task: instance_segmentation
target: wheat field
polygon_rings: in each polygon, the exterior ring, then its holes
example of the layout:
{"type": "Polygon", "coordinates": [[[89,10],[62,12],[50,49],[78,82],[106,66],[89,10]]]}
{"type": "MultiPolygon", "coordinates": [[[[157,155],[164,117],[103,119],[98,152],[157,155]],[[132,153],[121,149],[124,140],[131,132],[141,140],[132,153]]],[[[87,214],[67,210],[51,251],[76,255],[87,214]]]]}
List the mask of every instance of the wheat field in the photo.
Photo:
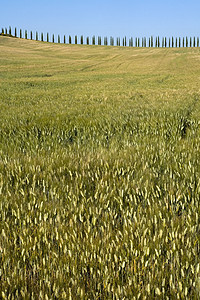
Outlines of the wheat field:
{"type": "Polygon", "coordinates": [[[0,287],[2,299],[168,299],[199,299],[200,295],[200,67],[200,48],[140,48],[54,44],[4,37],[0,37],[0,236],[0,287]]]}

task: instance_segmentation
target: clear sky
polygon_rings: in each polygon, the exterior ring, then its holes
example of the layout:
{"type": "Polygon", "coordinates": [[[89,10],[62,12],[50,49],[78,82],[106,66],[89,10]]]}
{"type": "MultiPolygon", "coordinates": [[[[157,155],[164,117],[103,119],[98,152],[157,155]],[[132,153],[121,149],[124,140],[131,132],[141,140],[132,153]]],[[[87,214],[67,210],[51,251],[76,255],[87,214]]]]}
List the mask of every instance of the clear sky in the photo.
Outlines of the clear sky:
{"type": "Polygon", "coordinates": [[[98,36],[111,36],[116,37],[120,36],[135,37],[164,36],[172,36],[176,37],[189,36],[200,36],[200,0],[106,0],[33,0],[9,0],[1,2],[0,9],[0,29],[11,26],[13,28],[36,31],[53,34],[70,35],[98,36]]]}

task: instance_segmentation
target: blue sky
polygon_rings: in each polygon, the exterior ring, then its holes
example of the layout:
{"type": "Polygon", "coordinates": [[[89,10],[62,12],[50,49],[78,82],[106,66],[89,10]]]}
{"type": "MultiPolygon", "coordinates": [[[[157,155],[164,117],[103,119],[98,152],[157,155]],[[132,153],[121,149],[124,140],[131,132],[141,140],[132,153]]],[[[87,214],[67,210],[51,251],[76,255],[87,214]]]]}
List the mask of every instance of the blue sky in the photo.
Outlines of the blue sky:
{"type": "Polygon", "coordinates": [[[32,1],[18,0],[11,0],[2,2],[0,12],[0,28],[9,26],[24,29],[52,34],[69,35],[78,35],[91,36],[95,35],[116,37],[121,36],[134,37],[165,36],[200,36],[200,0],[192,0],[188,1],[184,0],[131,0],[81,0],[39,0],[32,1]]]}

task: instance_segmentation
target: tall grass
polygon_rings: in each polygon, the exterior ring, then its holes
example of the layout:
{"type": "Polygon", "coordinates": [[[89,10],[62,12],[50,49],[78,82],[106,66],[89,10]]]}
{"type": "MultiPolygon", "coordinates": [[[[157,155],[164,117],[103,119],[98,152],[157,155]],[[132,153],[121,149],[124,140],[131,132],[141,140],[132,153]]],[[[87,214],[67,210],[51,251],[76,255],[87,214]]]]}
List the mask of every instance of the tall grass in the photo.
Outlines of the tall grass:
{"type": "Polygon", "coordinates": [[[199,235],[200,185],[200,134],[199,119],[200,113],[199,72],[200,66],[198,49],[150,49],[142,49],[102,47],[57,46],[44,43],[35,43],[1,37],[1,63],[0,124],[0,273],[1,299],[199,299],[200,293],[199,235]]]}

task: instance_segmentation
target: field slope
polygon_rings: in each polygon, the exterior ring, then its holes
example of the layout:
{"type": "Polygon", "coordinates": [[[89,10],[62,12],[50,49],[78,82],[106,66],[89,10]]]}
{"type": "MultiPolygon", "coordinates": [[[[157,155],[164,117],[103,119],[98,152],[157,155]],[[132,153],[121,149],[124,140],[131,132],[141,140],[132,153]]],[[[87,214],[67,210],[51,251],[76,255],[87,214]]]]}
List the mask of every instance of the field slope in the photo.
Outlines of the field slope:
{"type": "Polygon", "coordinates": [[[200,295],[200,103],[200,48],[138,48],[55,44],[4,37],[0,37],[0,229],[0,286],[2,299],[185,299],[199,299],[200,295]]]}

